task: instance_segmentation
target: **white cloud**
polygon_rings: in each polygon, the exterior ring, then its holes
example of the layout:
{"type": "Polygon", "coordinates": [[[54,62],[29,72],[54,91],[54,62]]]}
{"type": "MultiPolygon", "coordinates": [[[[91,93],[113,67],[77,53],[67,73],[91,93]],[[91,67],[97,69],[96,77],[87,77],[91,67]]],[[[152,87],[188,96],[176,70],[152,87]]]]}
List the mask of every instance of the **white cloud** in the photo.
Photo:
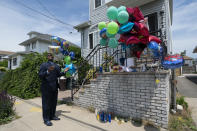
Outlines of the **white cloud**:
{"type": "Polygon", "coordinates": [[[197,10],[197,1],[192,2],[185,4],[186,1],[184,0],[180,1],[174,1],[180,3],[175,3],[176,5],[174,10],[174,14],[172,30],[173,37],[173,52],[176,53],[180,53],[180,52],[185,50],[187,51],[187,55],[193,57],[197,57],[197,55],[192,53],[194,48],[197,44],[197,18],[196,14],[197,10]]]}
{"type": "MultiPolygon", "coordinates": [[[[14,9],[12,5],[8,5],[6,6],[0,5],[0,19],[1,17],[0,26],[0,30],[1,28],[0,35],[1,40],[0,43],[0,50],[16,51],[20,51],[24,50],[24,48],[18,45],[18,44],[27,39],[28,39],[27,33],[31,31],[37,31],[41,33],[51,34],[54,35],[59,36],[63,38],[79,45],[80,47],[80,34],[71,27],[67,27],[63,25],[48,19],[44,18],[41,16],[33,14],[29,15],[29,11],[27,15],[20,12],[24,12],[26,11],[22,11],[16,7],[14,9]],[[9,6],[10,7],[12,8],[10,10],[9,6]],[[69,32],[73,32],[74,33],[69,33],[69,32]]],[[[71,21],[72,24],[79,24],[80,22],[75,20],[71,21]]]]}

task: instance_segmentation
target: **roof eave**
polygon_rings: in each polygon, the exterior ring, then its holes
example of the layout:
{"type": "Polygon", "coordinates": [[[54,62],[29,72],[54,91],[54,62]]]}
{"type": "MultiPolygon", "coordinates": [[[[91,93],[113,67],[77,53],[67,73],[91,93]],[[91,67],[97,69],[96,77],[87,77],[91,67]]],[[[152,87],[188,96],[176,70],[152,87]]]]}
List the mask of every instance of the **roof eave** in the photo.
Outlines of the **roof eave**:
{"type": "Polygon", "coordinates": [[[75,29],[79,31],[80,30],[88,27],[91,26],[91,22],[89,21],[82,23],[73,27],[75,29]]]}

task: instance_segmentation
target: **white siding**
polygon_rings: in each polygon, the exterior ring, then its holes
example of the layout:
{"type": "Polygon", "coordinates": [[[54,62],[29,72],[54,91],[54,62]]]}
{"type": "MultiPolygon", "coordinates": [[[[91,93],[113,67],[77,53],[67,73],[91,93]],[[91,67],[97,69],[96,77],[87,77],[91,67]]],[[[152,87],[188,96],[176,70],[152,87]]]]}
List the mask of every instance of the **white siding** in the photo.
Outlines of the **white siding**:
{"type": "Polygon", "coordinates": [[[48,51],[48,46],[52,45],[50,44],[52,43],[41,42],[43,41],[37,41],[37,45],[38,45],[36,49],[36,52],[41,53],[48,51]]]}
{"type": "MultiPolygon", "coordinates": [[[[11,69],[15,69],[19,67],[21,62],[23,58],[24,57],[20,55],[16,55],[16,56],[11,57],[11,63],[12,61],[11,66],[12,64],[11,69]],[[14,67],[13,63],[13,59],[16,58],[17,58],[17,63],[14,67]]],[[[10,62],[9,63],[10,65],[10,62]]],[[[9,66],[8,67],[9,69],[9,66]]]]}

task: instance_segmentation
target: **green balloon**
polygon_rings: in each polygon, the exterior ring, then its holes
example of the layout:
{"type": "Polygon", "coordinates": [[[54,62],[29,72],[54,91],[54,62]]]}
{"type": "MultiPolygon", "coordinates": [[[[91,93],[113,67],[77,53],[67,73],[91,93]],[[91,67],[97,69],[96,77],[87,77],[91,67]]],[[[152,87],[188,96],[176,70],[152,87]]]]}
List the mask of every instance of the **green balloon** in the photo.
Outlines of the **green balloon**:
{"type": "Polygon", "coordinates": [[[118,9],[116,7],[112,6],[110,6],[107,10],[107,17],[111,20],[116,20],[118,15],[118,9]]]}
{"type": "Polygon", "coordinates": [[[120,6],[118,9],[118,13],[122,11],[126,11],[126,7],[124,6],[120,6]]]}
{"type": "Polygon", "coordinates": [[[99,30],[103,30],[101,29],[106,28],[106,23],[104,22],[100,22],[98,25],[99,30]]]}
{"type": "Polygon", "coordinates": [[[121,24],[125,24],[127,21],[128,23],[129,15],[127,12],[128,11],[122,11],[118,13],[118,18],[117,18],[119,23],[121,24]]]}
{"type": "Polygon", "coordinates": [[[114,48],[118,47],[118,40],[117,42],[116,38],[110,38],[109,43],[108,44],[110,48],[114,48]]]}
{"type": "Polygon", "coordinates": [[[107,39],[103,39],[103,37],[100,41],[100,45],[102,46],[106,46],[107,44],[107,39]]]}
{"type": "Polygon", "coordinates": [[[106,36],[109,38],[114,38],[116,36],[111,34],[110,34],[107,32],[106,31],[106,36]]]}
{"type": "Polygon", "coordinates": [[[109,34],[114,35],[118,32],[119,28],[118,24],[115,22],[110,22],[107,27],[107,31],[109,34]]]}
{"type": "Polygon", "coordinates": [[[67,65],[70,64],[71,64],[71,57],[70,56],[66,56],[64,59],[64,61],[67,65]]]}

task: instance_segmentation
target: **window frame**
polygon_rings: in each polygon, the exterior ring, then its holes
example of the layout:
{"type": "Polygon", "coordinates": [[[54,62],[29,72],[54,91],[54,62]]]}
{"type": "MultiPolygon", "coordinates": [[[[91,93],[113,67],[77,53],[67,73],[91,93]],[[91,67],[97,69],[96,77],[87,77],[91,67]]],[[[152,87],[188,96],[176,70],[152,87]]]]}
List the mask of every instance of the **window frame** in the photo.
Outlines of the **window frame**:
{"type": "Polygon", "coordinates": [[[88,34],[88,38],[89,48],[90,49],[93,49],[94,47],[94,32],[92,32],[88,34]],[[92,44],[90,42],[90,35],[92,35],[92,44]],[[92,48],[91,48],[91,44],[92,46],[92,48]]]}
{"type": "Polygon", "coordinates": [[[32,42],[32,49],[35,49],[36,47],[36,42],[32,42]]]}
{"type": "Polygon", "coordinates": [[[99,34],[99,30],[96,30],[94,31],[89,32],[88,37],[88,48],[91,49],[90,46],[90,40],[89,36],[91,33],[93,37],[92,42],[93,40],[93,46],[92,50],[97,43],[98,45],[100,39],[99,34]],[[98,41],[98,43],[95,42],[95,40],[97,40],[98,37],[98,41]],[[96,36],[97,37],[97,38],[96,37],[95,39],[95,35],[97,34],[99,36],[96,36]]]}
{"type": "Polygon", "coordinates": [[[98,8],[98,7],[102,6],[102,0],[100,0],[100,5],[96,7],[96,1],[98,0],[94,0],[94,9],[98,8]]]}
{"type": "Polygon", "coordinates": [[[147,15],[145,15],[145,18],[148,18],[147,24],[148,22],[149,31],[152,32],[157,31],[159,28],[158,13],[159,12],[155,12],[147,15]],[[149,23],[151,23],[149,21],[151,16],[156,16],[155,23],[157,23],[157,25],[155,25],[154,29],[155,27],[155,30],[151,30],[152,25],[151,27],[149,23]]]}
{"type": "Polygon", "coordinates": [[[14,57],[13,60],[13,66],[17,66],[17,57],[14,57]]]}

